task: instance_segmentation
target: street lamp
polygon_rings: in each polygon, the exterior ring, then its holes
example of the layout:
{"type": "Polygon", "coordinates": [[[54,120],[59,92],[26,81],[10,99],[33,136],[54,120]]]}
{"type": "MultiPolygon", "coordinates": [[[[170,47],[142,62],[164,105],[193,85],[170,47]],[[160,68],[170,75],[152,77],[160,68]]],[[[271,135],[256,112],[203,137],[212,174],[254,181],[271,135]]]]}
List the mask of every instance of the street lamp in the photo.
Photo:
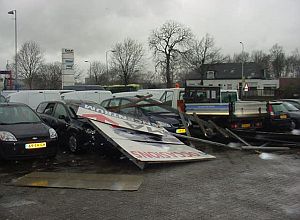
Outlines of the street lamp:
{"type": "Polygon", "coordinates": [[[83,61],[86,62],[90,64],[90,70],[89,68],[90,76],[89,74],[90,81],[91,79],[91,62],[87,60],[83,61]]]}
{"type": "Polygon", "coordinates": [[[12,14],[15,15],[15,19],[14,17],[15,23],[15,88],[18,89],[18,77],[17,62],[17,12],[16,10],[12,10],[8,12],[8,14],[12,14]]]}
{"type": "Polygon", "coordinates": [[[240,43],[242,47],[242,90],[243,88],[244,84],[243,86],[244,82],[244,46],[243,42],[240,42],[240,43]]]}
{"type": "Polygon", "coordinates": [[[108,67],[107,56],[108,52],[116,53],[115,52],[117,51],[113,50],[110,50],[106,51],[106,71],[108,76],[108,67]]]}

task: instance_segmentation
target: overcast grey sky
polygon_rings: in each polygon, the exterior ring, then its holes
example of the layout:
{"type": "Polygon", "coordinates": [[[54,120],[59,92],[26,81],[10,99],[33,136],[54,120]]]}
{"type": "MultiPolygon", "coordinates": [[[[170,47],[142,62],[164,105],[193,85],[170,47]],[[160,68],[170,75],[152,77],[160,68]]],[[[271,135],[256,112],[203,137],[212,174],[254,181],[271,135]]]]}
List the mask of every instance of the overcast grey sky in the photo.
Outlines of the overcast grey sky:
{"type": "Polygon", "coordinates": [[[148,50],[147,40],[151,30],[160,27],[166,20],[175,20],[190,27],[195,35],[200,38],[208,33],[214,36],[218,47],[221,47],[224,54],[240,53],[241,49],[240,41],[244,42],[245,50],[250,52],[257,49],[268,50],[273,44],[278,43],[289,53],[296,48],[300,49],[300,0],[294,0],[160,0],[41,0],[0,0],[0,69],[4,69],[7,61],[13,59],[14,51],[14,24],[13,15],[7,15],[8,11],[16,9],[18,18],[18,44],[20,45],[24,42],[30,40],[36,41],[42,48],[47,62],[61,61],[61,48],[73,48],[75,52],[75,61],[84,69],[89,67],[83,60],[100,60],[105,62],[105,52],[110,49],[113,45],[127,37],[135,39],[145,44],[145,48],[148,50]]]}

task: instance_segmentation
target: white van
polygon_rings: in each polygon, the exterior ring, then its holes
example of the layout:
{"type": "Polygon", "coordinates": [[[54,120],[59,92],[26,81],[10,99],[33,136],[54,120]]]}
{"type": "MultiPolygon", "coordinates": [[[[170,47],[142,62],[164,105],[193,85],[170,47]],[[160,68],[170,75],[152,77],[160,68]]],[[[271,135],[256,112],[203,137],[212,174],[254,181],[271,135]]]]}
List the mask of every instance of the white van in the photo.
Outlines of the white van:
{"type": "Polygon", "coordinates": [[[67,91],[55,90],[23,90],[25,91],[20,90],[20,91],[10,94],[8,94],[6,98],[8,102],[17,102],[26,104],[32,108],[32,109],[36,109],[36,108],[41,102],[46,101],[54,101],[61,100],[61,98],[60,96],[62,92],[66,92],[67,91]]]}
{"type": "Polygon", "coordinates": [[[101,90],[88,90],[86,91],[76,91],[65,93],[61,95],[61,99],[66,100],[83,100],[92,101],[100,104],[103,101],[107,99],[113,98],[112,92],[111,91],[101,90]]]}

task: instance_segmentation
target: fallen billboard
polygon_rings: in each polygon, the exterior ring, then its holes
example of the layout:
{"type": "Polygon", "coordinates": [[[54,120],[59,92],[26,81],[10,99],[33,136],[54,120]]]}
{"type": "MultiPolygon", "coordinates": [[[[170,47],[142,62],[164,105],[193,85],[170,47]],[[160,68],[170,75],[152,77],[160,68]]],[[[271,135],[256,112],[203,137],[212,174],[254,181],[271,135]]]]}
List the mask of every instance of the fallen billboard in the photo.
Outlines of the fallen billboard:
{"type": "Polygon", "coordinates": [[[142,168],[144,163],[182,162],[187,161],[214,159],[215,157],[188,146],[183,143],[163,128],[158,127],[154,124],[137,119],[131,118],[107,111],[104,109],[96,109],[88,105],[84,105],[79,107],[77,114],[82,117],[88,118],[97,130],[111,142],[115,146],[128,157],[134,161],[138,166],[142,168]]]}

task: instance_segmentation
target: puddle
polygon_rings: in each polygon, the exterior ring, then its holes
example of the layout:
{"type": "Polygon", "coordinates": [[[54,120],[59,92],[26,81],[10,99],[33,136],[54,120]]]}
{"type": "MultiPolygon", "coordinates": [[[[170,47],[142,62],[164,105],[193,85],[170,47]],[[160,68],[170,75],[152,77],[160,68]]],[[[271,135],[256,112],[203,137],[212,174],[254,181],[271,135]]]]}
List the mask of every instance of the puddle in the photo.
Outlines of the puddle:
{"type": "Polygon", "coordinates": [[[267,153],[262,153],[258,155],[260,156],[259,157],[264,160],[268,160],[279,159],[279,156],[275,154],[267,153]]]}

